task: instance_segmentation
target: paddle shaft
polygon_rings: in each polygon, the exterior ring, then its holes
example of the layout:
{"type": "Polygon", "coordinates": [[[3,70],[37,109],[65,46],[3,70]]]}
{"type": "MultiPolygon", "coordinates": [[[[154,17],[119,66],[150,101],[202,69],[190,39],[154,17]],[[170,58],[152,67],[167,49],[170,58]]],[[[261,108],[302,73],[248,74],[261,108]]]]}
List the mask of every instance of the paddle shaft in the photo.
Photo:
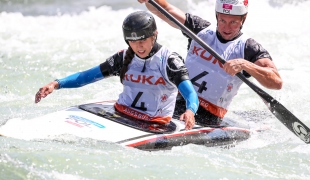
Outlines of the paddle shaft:
{"type": "MultiPolygon", "coordinates": [[[[254,84],[249,81],[244,75],[239,72],[235,75],[239,78],[245,83],[261,97],[268,108],[275,116],[279,120],[291,131],[298,137],[303,141],[308,144],[310,144],[310,129],[281,104],[275,99],[254,84]]],[[[171,21],[177,25],[181,30],[194,40],[224,65],[226,61],[222,57],[191,31],[176,19],[163,8],[154,1],[153,0],[149,0],[149,3],[153,6],[160,12],[164,15],[171,21]]]]}

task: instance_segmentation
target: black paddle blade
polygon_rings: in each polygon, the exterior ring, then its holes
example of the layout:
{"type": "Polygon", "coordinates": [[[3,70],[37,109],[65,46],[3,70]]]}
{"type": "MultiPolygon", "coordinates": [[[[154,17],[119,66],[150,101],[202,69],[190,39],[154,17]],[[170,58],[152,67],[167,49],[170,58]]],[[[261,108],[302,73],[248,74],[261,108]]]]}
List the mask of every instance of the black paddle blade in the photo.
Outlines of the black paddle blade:
{"type": "Polygon", "coordinates": [[[296,117],[280,103],[267,94],[262,91],[258,93],[262,98],[269,109],[276,117],[279,120],[291,131],[298,137],[303,141],[308,144],[310,144],[310,129],[296,117]]]}
{"type": "Polygon", "coordinates": [[[291,131],[298,137],[303,141],[308,144],[310,144],[310,129],[296,117],[279,102],[267,93],[246,79],[242,74],[238,73],[237,76],[253,90],[262,98],[264,102],[267,106],[271,113],[275,115],[275,117],[279,120],[291,131]]]}

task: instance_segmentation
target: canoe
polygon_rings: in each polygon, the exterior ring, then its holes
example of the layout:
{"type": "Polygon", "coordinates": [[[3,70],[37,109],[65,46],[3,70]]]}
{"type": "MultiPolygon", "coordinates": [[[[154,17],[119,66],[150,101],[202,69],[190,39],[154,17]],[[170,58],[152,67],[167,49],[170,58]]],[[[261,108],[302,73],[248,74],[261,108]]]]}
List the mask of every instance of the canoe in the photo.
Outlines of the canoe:
{"type": "Polygon", "coordinates": [[[6,137],[28,140],[49,139],[57,138],[66,135],[71,135],[83,138],[89,138],[100,141],[106,141],[116,143],[124,146],[136,148],[147,151],[162,150],[168,150],[177,146],[183,146],[189,144],[203,145],[208,147],[234,145],[239,142],[249,139],[251,133],[250,129],[242,127],[235,127],[224,121],[221,125],[217,126],[204,127],[196,124],[192,130],[185,130],[184,122],[177,119],[172,119],[170,123],[165,125],[137,120],[131,117],[115,111],[114,106],[115,101],[104,101],[73,106],[61,110],[28,120],[14,119],[8,120],[5,124],[0,127],[0,135],[6,137]]]}

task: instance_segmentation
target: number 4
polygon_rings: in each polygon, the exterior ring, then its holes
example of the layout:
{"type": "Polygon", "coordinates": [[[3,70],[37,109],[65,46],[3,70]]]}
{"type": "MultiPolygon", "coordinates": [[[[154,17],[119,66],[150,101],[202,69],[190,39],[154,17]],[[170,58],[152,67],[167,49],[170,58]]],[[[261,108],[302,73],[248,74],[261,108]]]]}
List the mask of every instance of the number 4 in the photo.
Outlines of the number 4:
{"type": "Polygon", "coordinates": [[[147,111],[147,108],[145,106],[145,102],[141,102],[141,106],[139,107],[136,106],[137,103],[141,96],[142,96],[143,92],[139,92],[135,98],[132,104],[131,103],[131,107],[144,111],[147,111]]]}
{"type": "Polygon", "coordinates": [[[192,84],[198,87],[198,92],[201,93],[203,92],[201,91],[206,91],[207,89],[206,85],[207,83],[206,81],[202,81],[202,83],[200,84],[196,82],[196,81],[200,79],[210,73],[207,73],[209,72],[204,71],[203,72],[199,74],[193,78],[191,80],[192,84]]]}

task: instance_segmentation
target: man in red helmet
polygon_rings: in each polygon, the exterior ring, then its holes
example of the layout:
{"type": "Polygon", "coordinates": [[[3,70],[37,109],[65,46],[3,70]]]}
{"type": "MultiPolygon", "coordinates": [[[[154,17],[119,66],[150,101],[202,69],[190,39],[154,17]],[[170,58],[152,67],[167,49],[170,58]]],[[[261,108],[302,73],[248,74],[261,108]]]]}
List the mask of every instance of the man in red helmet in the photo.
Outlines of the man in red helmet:
{"type": "MultiPolygon", "coordinates": [[[[188,47],[188,52],[185,64],[189,71],[189,75],[194,87],[198,94],[199,100],[199,108],[195,116],[196,122],[203,125],[210,125],[219,124],[226,113],[229,105],[243,82],[235,75],[240,72],[248,78],[252,76],[263,86],[270,89],[282,89],[282,80],[270,55],[261,45],[253,39],[248,37],[240,31],[246,19],[248,11],[248,0],[216,0],[215,11],[217,22],[217,28],[214,30],[209,27],[211,24],[210,22],[192,14],[183,12],[175,6],[169,3],[165,0],[155,0],[157,3],[206,43],[227,62],[223,65],[208,52],[201,47],[198,43],[194,41],[183,32],[183,35],[187,37],[189,42],[188,47]]],[[[145,3],[147,8],[153,13],[174,27],[179,29],[179,27],[172,22],[145,0],[137,0],[141,3],[145,3]]],[[[175,113],[176,117],[184,106],[182,100],[179,100],[176,106],[175,113]]]]}

